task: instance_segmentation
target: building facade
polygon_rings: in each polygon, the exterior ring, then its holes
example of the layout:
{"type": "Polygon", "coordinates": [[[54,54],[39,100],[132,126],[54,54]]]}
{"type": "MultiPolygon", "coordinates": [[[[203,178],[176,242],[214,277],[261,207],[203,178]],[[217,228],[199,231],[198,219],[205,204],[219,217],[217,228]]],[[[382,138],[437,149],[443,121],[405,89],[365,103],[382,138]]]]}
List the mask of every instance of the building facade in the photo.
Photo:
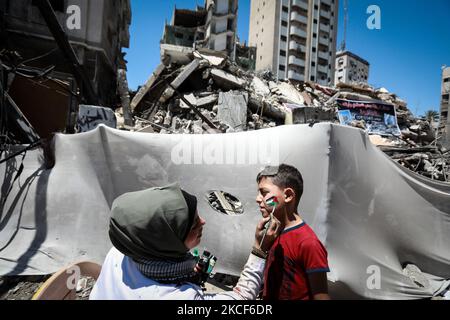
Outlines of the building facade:
{"type": "Polygon", "coordinates": [[[443,131],[443,139],[447,145],[450,145],[450,119],[449,115],[450,111],[450,67],[446,67],[448,68],[443,68],[442,73],[441,99],[440,112],[440,127],[443,131]]]}
{"type": "Polygon", "coordinates": [[[330,85],[334,84],[334,78],[338,17],[338,0],[251,0],[251,5],[249,37],[249,45],[257,48],[256,70],[271,70],[275,77],[279,79],[288,79],[295,82],[308,81],[313,81],[323,85],[330,85]]]}
{"type": "Polygon", "coordinates": [[[353,83],[368,83],[370,63],[355,54],[348,51],[341,51],[337,52],[335,66],[336,64],[335,77],[335,84],[342,83],[352,84],[353,83]]]}
{"type": "Polygon", "coordinates": [[[236,52],[236,35],[238,4],[238,0],[205,0],[204,6],[197,6],[196,10],[180,9],[175,8],[170,24],[166,23],[160,45],[161,51],[161,57],[163,61],[165,56],[170,56],[176,60],[177,53],[184,52],[198,48],[205,48],[224,53],[234,60],[236,52]]]}
{"type": "MultiPolygon", "coordinates": [[[[60,24],[65,31],[70,43],[76,54],[79,61],[84,68],[102,105],[113,107],[116,102],[117,73],[119,68],[125,68],[124,54],[122,52],[123,47],[129,47],[129,26],[131,22],[131,9],[129,0],[49,0],[60,24]],[[79,11],[79,28],[68,28],[68,22],[74,12],[68,9],[75,6],[79,11]]],[[[3,17],[4,31],[0,45],[3,48],[13,48],[26,60],[45,54],[55,49],[57,45],[34,0],[6,0],[0,2],[0,13],[3,17]]],[[[50,54],[33,62],[32,66],[39,67],[55,65],[55,71],[70,74],[71,70],[61,53],[56,50],[50,54]]]]}

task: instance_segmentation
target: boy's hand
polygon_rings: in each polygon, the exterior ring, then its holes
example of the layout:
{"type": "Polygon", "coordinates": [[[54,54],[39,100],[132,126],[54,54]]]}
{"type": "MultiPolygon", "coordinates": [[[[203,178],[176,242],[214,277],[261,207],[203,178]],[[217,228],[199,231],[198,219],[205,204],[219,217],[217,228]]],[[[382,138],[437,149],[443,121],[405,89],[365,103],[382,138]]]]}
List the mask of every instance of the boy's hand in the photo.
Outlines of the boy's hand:
{"type": "Polygon", "coordinates": [[[265,252],[269,250],[276,239],[280,235],[281,231],[281,223],[274,215],[273,218],[268,217],[264,218],[258,223],[255,234],[255,246],[265,252]],[[266,232],[264,226],[270,219],[270,225],[269,225],[266,232]],[[263,243],[260,242],[263,240],[263,243]],[[266,233],[264,237],[265,231],[266,233]]]}

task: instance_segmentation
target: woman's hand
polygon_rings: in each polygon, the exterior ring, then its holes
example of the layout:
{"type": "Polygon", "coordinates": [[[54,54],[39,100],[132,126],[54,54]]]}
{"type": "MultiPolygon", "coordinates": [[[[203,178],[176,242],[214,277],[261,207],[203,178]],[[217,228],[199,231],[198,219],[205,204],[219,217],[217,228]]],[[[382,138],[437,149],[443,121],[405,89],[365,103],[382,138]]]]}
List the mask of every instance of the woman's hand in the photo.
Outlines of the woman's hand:
{"type": "Polygon", "coordinates": [[[255,247],[260,249],[265,252],[269,250],[278,236],[280,235],[281,231],[281,222],[274,216],[271,217],[273,218],[269,217],[264,218],[258,223],[255,234],[255,247]],[[266,231],[264,227],[270,220],[270,223],[266,231]],[[263,243],[260,242],[263,241],[263,243]]]}

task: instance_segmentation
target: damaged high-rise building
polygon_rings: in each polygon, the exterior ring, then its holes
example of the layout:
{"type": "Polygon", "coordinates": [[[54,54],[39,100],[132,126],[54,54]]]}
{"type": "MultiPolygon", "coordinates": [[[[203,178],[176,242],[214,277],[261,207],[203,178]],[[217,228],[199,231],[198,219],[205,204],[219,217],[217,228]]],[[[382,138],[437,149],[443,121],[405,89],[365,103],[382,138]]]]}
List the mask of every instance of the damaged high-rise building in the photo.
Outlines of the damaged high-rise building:
{"type": "Polygon", "coordinates": [[[443,130],[443,139],[447,145],[450,145],[450,119],[449,115],[450,111],[450,67],[445,67],[447,68],[443,68],[442,73],[441,99],[440,116],[440,126],[443,130]]]}
{"type": "Polygon", "coordinates": [[[236,35],[238,4],[238,0],[205,0],[204,5],[198,7],[194,10],[175,8],[173,14],[170,24],[166,23],[160,45],[161,51],[161,59],[171,59],[172,61],[179,62],[185,57],[185,53],[197,48],[205,48],[224,53],[234,61],[236,53],[236,35]]]}
{"type": "MultiPolygon", "coordinates": [[[[117,82],[117,73],[119,68],[125,68],[125,62],[122,47],[129,47],[129,26],[131,22],[131,9],[129,0],[48,0],[77,57],[79,62],[90,81],[99,104],[113,108],[118,103],[116,94],[117,82]]],[[[2,26],[0,48],[17,52],[23,61],[27,61],[27,65],[39,68],[54,66],[52,75],[63,79],[72,74],[71,65],[64,57],[58,46],[50,29],[40,11],[37,0],[1,0],[0,5],[0,22],[2,26]]]]}
{"type": "Polygon", "coordinates": [[[270,70],[279,79],[288,79],[292,81],[314,81],[322,85],[331,85],[334,81],[334,73],[338,19],[338,0],[251,0],[251,8],[249,38],[249,45],[257,47],[256,70],[270,70]]]}

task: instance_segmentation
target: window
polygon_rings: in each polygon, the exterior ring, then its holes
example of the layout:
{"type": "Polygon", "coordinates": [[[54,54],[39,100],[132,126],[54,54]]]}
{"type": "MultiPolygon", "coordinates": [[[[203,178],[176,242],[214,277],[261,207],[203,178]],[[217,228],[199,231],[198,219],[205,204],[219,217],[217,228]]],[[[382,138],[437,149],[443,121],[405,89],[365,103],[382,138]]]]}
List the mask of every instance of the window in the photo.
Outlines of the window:
{"type": "Polygon", "coordinates": [[[260,56],[260,60],[262,60],[262,56],[260,56]]]}
{"type": "Polygon", "coordinates": [[[450,78],[446,78],[442,81],[445,83],[450,82],[450,78]]]}
{"type": "Polygon", "coordinates": [[[450,95],[448,94],[444,94],[446,95],[442,95],[442,100],[444,101],[448,101],[450,97],[450,95]]]}
{"type": "Polygon", "coordinates": [[[281,40],[286,42],[287,41],[287,37],[282,35],[281,36],[281,40]]]}
{"type": "Polygon", "coordinates": [[[285,57],[286,57],[286,51],[284,50],[280,50],[280,56],[285,57]]]}
{"type": "Polygon", "coordinates": [[[282,20],[281,25],[285,27],[289,26],[288,25],[287,21],[282,20]]]}
{"type": "Polygon", "coordinates": [[[314,9],[317,10],[318,10],[318,5],[314,5],[314,9]]]}
{"type": "Polygon", "coordinates": [[[315,81],[315,77],[313,76],[311,76],[311,81],[315,81]]]}
{"type": "Polygon", "coordinates": [[[282,6],[282,11],[288,13],[286,12],[290,12],[289,11],[288,7],[284,6],[282,6]]]}
{"type": "Polygon", "coordinates": [[[183,39],[183,34],[178,32],[176,32],[175,35],[175,37],[179,39],[183,39]]]}
{"type": "Polygon", "coordinates": [[[313,66],[313,67],[317,64],[314,62],[315,61],[311,62],[311,66],[313,66]]]}
{"type": "Polygon", "coordinates": [[[317,38],[317,34],[315,33],[313,33],[313,38],[317,38]]]}
{"type": "Polygon", "coordinates": [[[261,48],[263,46],[263,42],[261,42],[261,48]]]}
{"type": "Polygon", "coordinates": [[[279,65],[279,70],[281,71],[285,71],[285,66],[283,65],[279,65]]]}
{"type": "Polygon", "coordinates": [[[318,23],[318,20],[316,19],[313,20],[315,25],[316,24],[318,23]]]}
{"type": "Polygon", "coordinates": [[[317,51],[315,47],[313,47],[312,50],[312,52],[316,52],[317,51]]]}

